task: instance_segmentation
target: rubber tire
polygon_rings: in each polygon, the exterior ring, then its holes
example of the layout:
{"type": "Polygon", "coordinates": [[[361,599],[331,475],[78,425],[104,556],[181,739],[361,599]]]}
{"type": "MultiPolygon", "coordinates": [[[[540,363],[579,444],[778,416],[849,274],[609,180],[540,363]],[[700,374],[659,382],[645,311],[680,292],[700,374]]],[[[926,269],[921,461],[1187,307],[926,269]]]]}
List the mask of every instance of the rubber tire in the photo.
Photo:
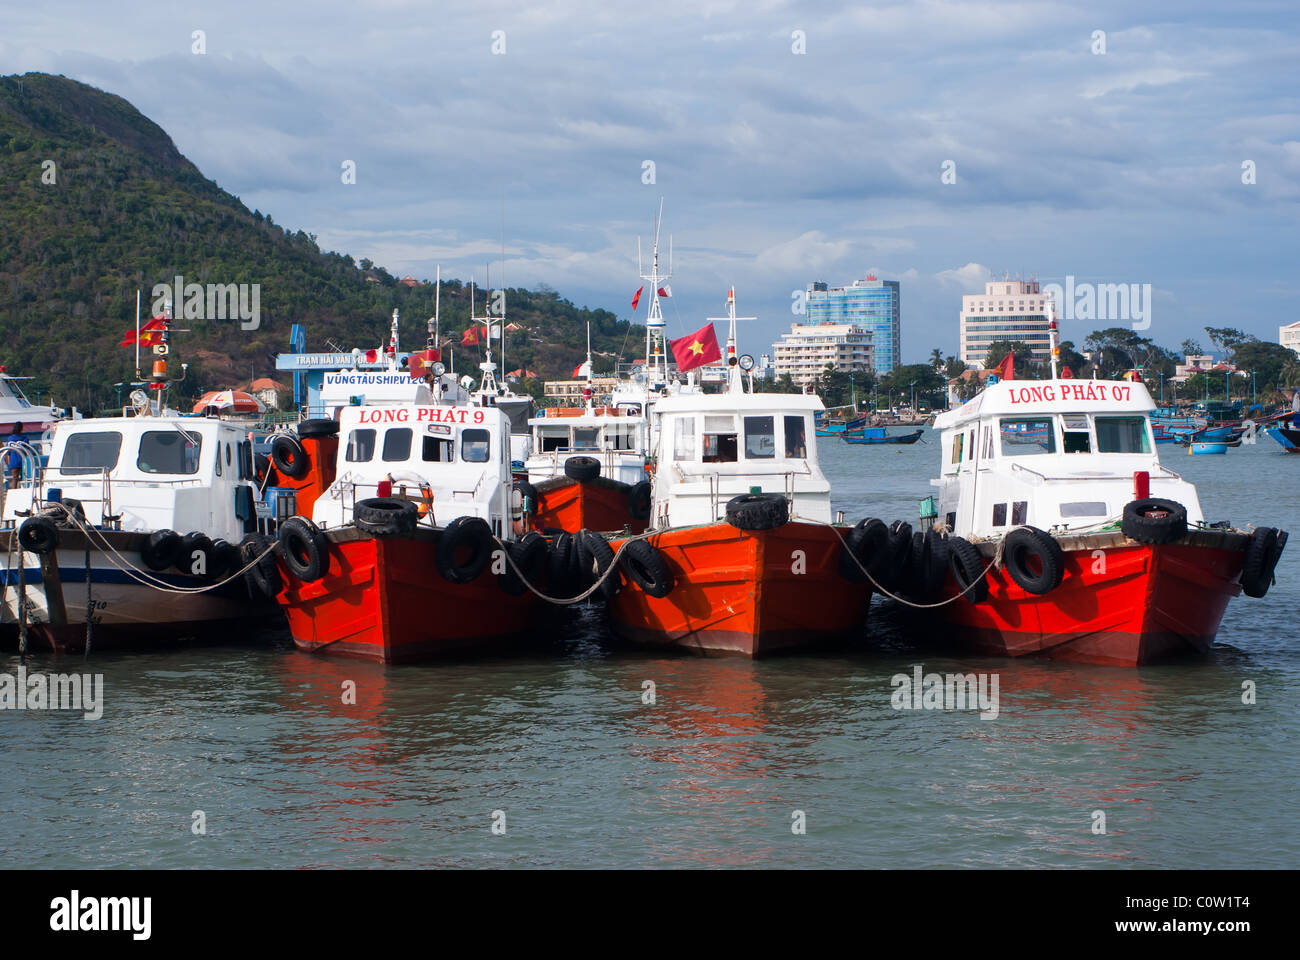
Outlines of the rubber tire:
{"type": "Polygon", "coordinates": [[[339,432],[339,422],[329,418],[314,418],[301,421],[296,428],[296,433],[299,438],[312,438],[337,436],[339,432]]]}
{"type": "MultiPolygon", "coordinates": [[[[575,537],[578,550],[581,589],[585,590],[592,586],[614,563],[615,554],[608,542],[599,534],[584,527],[575,537]]],[[[618,591],[621,586],[618,569],[605,578],[596,594],[606,599],[612,598],[618,591]]]]}
{"type": "Polygon", "coordinates": [[[515,480],[516,487],[520,493],[525,505],[525,514],[529,516],[536,516],[539,509],[539,497],[535,486],[526,479],[515,480]]]}
{"type": "MultiPolygon", "coordinates": [[[[246,571],[245,576],[253,597],[261,596],[270,599],[275,599],[283,588],[283,581],[273,552],[263,557],[246,571]]],[[[241,567],[250,563],[259,556],[274,542],[273,538],[259,534],[248,534],[239,546],[241,567]]]]}
{"type": "Polygon", "coordinates": [[[945,584],[949,566],[950,552],[947,542],[931,530],[913,533],[909,560],[907,589],[910,595],[924,600],[938,595],[945,584]]]}
{"type": "Polygon", "coordinates": [[[288,571],[301,582],[317,582],[328,574],[330,565],[327,539],[321,531],[310,521],[300,516],[290,518],[280,525],[279,536],[282,558],[288,571]]]}
{"type": "Polygon", "coordinates": [[[597,478],[600,474],[600,462],[593,457],[583,456],[567,458],[564,465],[564,472],[566,476],[580,483],[586,483],[597,478]]]}
{"type": "Polygon", "coordinates": [[[629,580],[650,597],[661,599],[669,595],[675,584],[674,576],[661,551],[645,540],[632,540],[625,544],[619,562],[622,570],[629,580]]]}
{"type": "Polygon", "coordinates": [[[309,467],[308,458],[299,440],[291,434],[277,434],[270,442],[270,458],[277,471],[284,476],[291,479],[299,479],[305,475],[309,467]]]}
{"type": "Polygon", "coordinates": [[[743,494],[732,498],[726,503],[725,516],[726,522],[738,530],[756,531],[776,529],[789,521],[789,506],[783,494],[759,493],[757,494],[743,494]]]}
{"type": "Polygon", "coordinates": [[[240,560],[238,547],[223,539],[219,538],[212,541],[209,556],[208,577],[217,580],[223,579],[227,574],[235,571],[242,567],[240,560]]]}
{"type": "Polygon", "coordinates": [[[972,604],[982,603],[987,600],[989,592],[988,582],[984,572],[987,565],[973,545],[964,538],[951,535],[948,539],[949,549],[949,569],[959,592],[965,591],[977,578],[979,582],[964,594],[964,598],[972,604]]]}
{"type": "Polygon", "coordinates": [[[177,558],[174,563],[175,569],[186,575],[197,576],[205,578],[209,577],[213,566],[212,550],[213,546],[211,539],[201,532],[195,531],[181,537],[177,558]],[[204,573],[200,574],[193,573],[194,560],[193,556],[196,551],[204,553],[204,573]]]}
{"type": "Polygon", "coordinates": [[[1009,532],[1005,538],[1003,556],[1004,567],[1011,578],[1020,588],[1033,595],[1045,595],[1060,585],[1064,575],[1064,554],[1058,542],[1046,532],[1034,527],[1020,527],[1009,532]],[[1031,553],[1039,557],[1043,571],[1036,576],[1024,561],[1031,553]]]}
{"type": "Polygon", "coordinates": [[[652,488],[649,482],[644,480],[637,483],[630,488],[627,495],[629,515],[635,520],[644,521],[650,518],[652,510],[652,488]]]}
{"type": "Polygon", "coordinates": [[[451,521],[439,537],[435,553],[435,565],[440,575],[450,583],[462,585],[470,583],[477,579],[491,563],[496,544],[489,526],[483,518],[463,516],[451,521]],[[456,552],[466,546],[472,550],[469,560],[462,564],[456,561],[456,552]]]}
{"type": "Polygon", "coordinates": [[[508,565],[506,571],[498,576],[502,591],[511,596],[519,596],[528,591],[530,584],[537,589],[546,570],[547,546],[545,539],[537,532],[530,532],[520,539],[507,544],[506,549],[526,580],[527,584],[516,574],[513,568],[508,565]]]}
{"type": "Polygon", "coordinates": [[[1254,529],[1246,548],[1240,580],[1243,593],[1252,598],[1261,598],[1266,595],[1272,582],[1273,572],[1281,551],[1277,550],[1278,530],[1268,527],[1254,529]]]}
{"type": "Polygon", "coordinates": [[[554,597],[568,597],[578,593],[575,589],[576,547],[573,536],[566,532],[562,531],[553,536],[548,557],[548,590],[554,597]]]}
{"type": "Polygon", "coordinates": [[[391,497],[367,498],[356,502],[353,511],[354,523],[358,529],[377,537],[409,535],[415,531],[419,518],[419,512],[416,504],[408,500],[391,497]]]}
{"type": "Polygon", "coordinates": [[[897,589],[901,585],[910,564],[912,541],[912,529],[910,524],[905,521],[896,521],[889,526],[888,566],[884,570],[885,579],[883,583],[893,589],[897,589]]]}
{"type": "Polygon", "coordinates": [[[18,540],[23,550],[41,555],[50,554],[57,549],[59,542],[59,531],[54,521],[46,516],[32,516],[25,519],[19,528],[18,540]]]}
{"type": "Polygon", "coordinates": [[[168,528],[152,532],[141,552],[142,562],[151,570],[159,572],[171,567],[179,559],[181,544],[181,536],[168,528]]]}
{"type": "Polygon", "coordinates": [[[1153,544],[1164,544],[1179,541],[1187,534],[1187,514],[1184,506],[1174,501],[1156,498],[1147,498],[1130,502],[1123,507],[1121,530],[1125,536],[1140,543],[1153,544]],[[1148,516],[1147,513],[1163,513],[1165,516],[1148,516]]]}
{"type": "Polygon", "coordinates": [[[80,527],[87,524],[84,507],[80,500],[73,498],[63,498],[60,502],[67,512],[63,516],[62,522],[74,528],[80,529],[80,527]],[[76,522],[71,518],[76,517],[76,522]],[[70,513],[72,517],[68,517],[70,513]]]}
{"type": "Polygon", "coordinates": [[[868,578],[861,568],[866,567],[872,578],[881,583],[880,569],[883,557],[888,558],[889,531],[883,522],[875,518],[863,518],[845,535],[839,561],[839,573],[850,582],[859,583],[868,582],[868,578]]]}

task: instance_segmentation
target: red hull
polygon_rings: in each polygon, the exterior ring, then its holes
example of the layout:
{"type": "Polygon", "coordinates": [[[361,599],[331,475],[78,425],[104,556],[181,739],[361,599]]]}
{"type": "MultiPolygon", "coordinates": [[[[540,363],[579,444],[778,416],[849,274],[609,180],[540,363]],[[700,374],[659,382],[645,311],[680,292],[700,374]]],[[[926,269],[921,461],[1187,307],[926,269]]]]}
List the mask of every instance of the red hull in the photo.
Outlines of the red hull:
{"type": "MultiPolygon", "coordinates": [[[[1137,666],[1183,654],[1206,651],[1214,638],[1229,600],[1241,592],[1237,579],[1241,571],[1246,538],[1236,534],[1193,534],[1183,543],[1151,546],[1134,543],[1116,535],[1076,549],[1065,548],[1065,575],[1058,588],[1040,597],[1021,590],[1004,570],[991,570],[989,600],[976,605],[960,599],[940,609],[948,620],[961,628],[963,641],[977,653],[1012,656],[1039,655],[1054,659],[1111,666],[1137,666]]],[[[946,597],[958,591],[950,576],[946,597]]]]}
{"type": "Polygon", "coordinates": [[[318,582],[304,583],[291,576],[280,561],[281,575],[286,585],[279,596],[296,645],[301,649],[338,656],[360,657],[386,663],[401,663],[461,655],[499,652],[531,630],[535,630],[540,601],[531,591],[516,597],[504,593],[490,569],[469,584],[455,585],[441,577],[434,566],[436,539],[432,532],[419,531],[414,537],[371,538],[351,530],[326,532],[329,543],[329,573],[318,582]]]}
{"type": "Polygon", "coordinates": [[[648,540],[662,552],[676,584],[666,598],[652,598],[625,577],[626,585],[608,604],[614,630],[627,639],[643,644],[680,647],[702,653],[732,653],[755,657],[840,642],[863,634],[871,595],[867,586],[846,581],[838,572],[841,543],[834,530],[824,526],[792,522],[771,531],[742,532],[724,523],[668,530],[648,540]]]}
{"type": "Polygon", "coordinates": [[[537,483],[538,509],[532,521],[533,528],[539,530],[558,530],[574,533],[582,529],[609,532],[623,531],[638,534],[646,529],[646,520],[634,517],[630,512],[629,485],[601,477],[581,484],[567,476],[537,483]]]}

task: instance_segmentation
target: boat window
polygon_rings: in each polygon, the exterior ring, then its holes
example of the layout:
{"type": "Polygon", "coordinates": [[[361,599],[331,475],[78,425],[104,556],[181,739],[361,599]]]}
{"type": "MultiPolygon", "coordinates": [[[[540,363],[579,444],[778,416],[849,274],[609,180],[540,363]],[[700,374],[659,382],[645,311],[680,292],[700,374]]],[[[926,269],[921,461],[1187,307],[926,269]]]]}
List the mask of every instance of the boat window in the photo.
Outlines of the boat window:
{"type": "Polygon", "coordinates": [[[593,427],[578,427],[573,430],[574,437],[573,446],[573,450],[594,450],[598,449],[599,434],[599,428],[593,427]]]}
{"type": "Polygon", "coordinates": [[[226,463],[228,466],[233,464],[233,459],[231,445],[228,441],[225,446],[226,456],[226,463]]]}
{"type": "Polygon", "coordinates": [[[411,449],[412,433],[409,428],[393,428],[385,431],[382,453],[382,459],[386,462],[403,462],[409,459],[411,449]]]}
{"type": "Polygon", "coordinates": [[[1012,525],[1024,525],[1027,521],[1027,501],[1017,501],[1012,504],[1012,525]]]}
{"type": "Polygon", "coordinates": [[[568,431],[566,428],[563,432],[557,433],[543,431],[541,437],[541,452],[550,452],[562,449],[566,447],[568,443],[568,431]]]}
{"type": "Polygon", "coordinates": [[[636,450],[636,438],[637,430],[635,424],[618,424],[616,425],[606,425],[605,430],[607,449],[618,450],[636,450]]]}
{"type": "Polygon", "coordinates": [[[674,453],[674,459],[681,461],[689,461],[694,460],[696,455],[695,432],[695,417],[678,417],[676,423],[674,453]]]}
{"type": "Polygon", "coordinates": [[[218,477],[222,476],[223,468],[221,450],[219,443],[218,445],[216,455],[214,459],[215,465],[215,472],[218,477]]]}
{"type": "Polygon", "coordinates": [[[785,433],[785,443],[786,457],[792,459],[806,459],[807,455],[806,442],[806,431],[805,418],[801,416],[786,416],[784,425],[785,433]]]}
{"type": "Polygon", "coordinates": [[[170,429],[155,431],[146,431],[141,438],[136,466],[145,473],[190,475],[198,472],[202,443],[202,437],[197,433],[189,432],[182,434],[179,430],[170,429]]]}
{"type": "Polygon", "coordinates": [[[345,456],[346,462],[369,462],[374,456],[375,448],[376,430],[369,428],[355,429],[350,433],[345,456]]]}
{"type": "Polygon", "coordinates": [[[112,470],[117,466],[122,438],[121,432],[111,431],[100,431],[73,434],[66,443],[59,469],[62,473],[71,475],[82,474],[99,474],[105,469],[112,470]]]}
{"type": "Polygon", "coordinates": [[[1062,427],[1063,453],[1091,453],[1091,441],[1087,416],[1080,414],[1066,414],[1061,417],[1062,427]]]}
{"type": "Polygon", "coordinates": [[[766,459],[775,457],[775,418],[771,416],[746,416],[744,420],[745,442],[745,454],[747,459],[766,459]]]}
{"type": "Polygon", "coordinates": [[[1006,526],[1007,507],[1006,503],[994,503],[992,510],[992,526],[1006,526]]]}
{"type": "Polygon", "coordinates": [[[1151,453],[1144,417],[1120,417],[1098,416],[1096,422],[1097,441],[1099,453],[1151,453]]]}
{"type": "Polygon", "coordinates": [[[706,463],[728,463],[737,461],[737,437],[735,433],[729,434],[705,434],[702,460],[706,463]]]}
{"type": "Polygon", "coordinates": [[[1001,456],[1020,456],[1055,453],[1054,432],[1050,418],[1004,418],[1000,420],[1001,442],[1001,456]]]}
{"type": "Polygon", "coordinates": [[[962,458],[964,443],[964,434],[958,433],[953,438],[951,457],[951,464],[959,464],[962,458]]]}
{"type": "Polygon", "coordinates": [[[424,462],[452,462],[454,454],[453,440],[430,436],[424,436],[423,441],[422,458],[424,462]]]}
{"type": "Polygon", "coordinates": [[[487,430],[479,429],[465,429],[461,435],[461,457],[464,462],[485,463],[489,461],[490,445],[490,435],[487,430]]]}

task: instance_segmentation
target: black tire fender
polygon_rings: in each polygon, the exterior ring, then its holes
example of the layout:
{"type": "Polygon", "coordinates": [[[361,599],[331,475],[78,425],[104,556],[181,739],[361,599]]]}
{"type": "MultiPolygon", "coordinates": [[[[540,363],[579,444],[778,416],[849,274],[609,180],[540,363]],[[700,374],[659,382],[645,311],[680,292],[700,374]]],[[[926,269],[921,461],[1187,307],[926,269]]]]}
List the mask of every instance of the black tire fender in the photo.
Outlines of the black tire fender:
{"type": "Polygon", "coordinates": [[[965,599],[974,605],[983,602],[988,598],[989,589],[985,572],[986,564],[974,546],[964,538],[951,535],[948,539],[949,549],[949,569],[959,592],[963,592],[965,599]],[[976,580],[980,581],[976,585],[971,586],[976,580]]]}
{"type": "Polygon", "coordinates": [[[301,421],[296,428],[298,438],[313,438],[337,436],[339,432],[339,422],[329,418],[314,418],[301,421]]]}
{"type": "MultiPolygon", "coordinates": [[[[578,548],[580,571],[580,587],[585,590],[595,583],[613,566],[615,557],[614,552],[606,539],[598,533],[584,528],[578,532],[575,538],[578,548]]],[[[621,586],[618,570],[614,570],[603,581],[597,593],[606,599],[613,597],[621,586]]]]}
{"type": "Polygon", "coordinates": [[[213,566],[213,542],[203,533],[195,531],[182,536],[174,565],[177,570],[184,574],[206,578],[210,577],[213,566]],[[194,569],[199,562],[194,554],[202,554],[202,573],[196,573],[194,569]]]}
{"type": "Polygon", "coordinates": [[[353,518],[357,528],[374,536],[393,536],[408,535],[415,531],[419,518],[418,508],[414,502],[400,498],[390,497],[361,499],[354,504],[353,518]]]}
{"type": "Polygon", "coordinates": [[[151,533],[141,551],[142,560],[146,567],[156,572],[164,570],[173,565],[180,555],[181,537],[174,531],[162,528],[151,533]]]}
{"type": "Polygon", "coordinates": [[[1187,531],[1187,514],[1184,506],[1172,500],[1156,498],[1146,498],[1128,502],[1123,509],[1121,528],[1123,534],[1130,539],[1146,544],[1163,544],[1175,542],[1183,538],[1187,531]]]}
{"type": "Polygon", "coordinates": [[[490,528],[486,521],[478,517],[461,516],[451,521],[439,537],[435,553],[435,565],[440,575],[449,582],[456,584],[467,584],[477,579],[491,563],[493,551],[497,548],[490,528]],[[457,558],[462,551],[470,551],[464,562],[457,558]]]}
{"type": "Polygon", "coordinates": [[[309,467],[309,460],[298,438],[290,434],[277,434],[270,442],[270,458],[277,471],[287,478],[298,479],[305,475],[309,467]]]}
{"type": "Polygon", "coordinates": [[[651,515],[652,507],[652,490],[650,482],[642,480],[633,485],[628,492],[628,510],[631,517],[639,521],[648,520],[651,515]]]}
{"type": "Polygon", "coordinates": [[[279,528],[279,539],[282,557],[289,572],[302,582],[315,582],[327,575],[329,570],[328,542],[324,534],[312,522],[301,516],[288,518],[279,528]]]}
{"type": "Polygon", "coordinates": [[[509,556],[514,563],[514,568],[507,564],[506,570],[498,576],[502,590],[508,595],[519,596],[526,592],[530,586],[538,587],[544,574],[547,555],[547,545],[545,539],[537,532],[530,532],[520,539],[507,544],[506,549],[509,556]],[[515,566],[522,573],[523,579],[515,573],[515,566]]]}
{"type": "Polygon", "coordinates": [[[629,580],[649,596],[655,598],[664,598],[670,594],[675,584],[674,576],[662,552],[646,540],[629,540],[625,545],[619,559],[620,567],[629,580]]]}
{"type": "Polygon", "coordinates": [[[778,528],[789,521],[789,510],[788,503],[784,495],[771,493],[751,493],[733,497],[726,503],[725,518],[727,523],[739,530],[758,531],[778,528]]]}
{"type": "Polygon", "coordinates": [[[882,568],[888,563],[889,531],[883,522],[875,518],[864,518],[845,534],[839,561],[839,573],[850,582],[867,582],[868,578],[862,571],[863,566],[877,582],[881,582],[882,568]]]}
{"type": "Polygon", "coordinates": [[[1278,547],[1279,532],[1274,528],[1262,527],[1254,529],[1246,547],[1240,581],[1243,593],[1252,598],[1263,598],[1272,584],[1274,570],[1281,551],[1278,547]]]}
{"type": "Polygon", "coordinates": [[[564,472],[566,476],[580,483],[585,483],[595,479],[600,475],[600,463],[596,458],[585,456],[568,457],[564,465],[564,472]]]}
{"type": "Polygon", "coordinates": [[[1015,528],[1007,534],[1003,546],[1003,563],[1011,579],[1022,589],[1031,594],[1044,595],[1059,586],[1064,576],[1064,554],[1057,540],[1040,529],[1029,526],[1015,528]],[[1036,560],[1040,569],[1036,572],[1030,564],[1031,560],[1036,560]]]}
{"type": "Polygon", "coordinates": [[[241,542],[239,549],[241,566],[252,564],[244,575],[254,597],[262,596],[268,599],[275,599],[283,588],[283,581],[276,563],[274,551],[261,556],[275,541],[271,538],[260,534],[249,534],[241,542]]]}
{"type": "Polygon", "coordinates": [[[556,597],[567,597],[577,592],[574,588],[576,561],[574,540],[572,534],[562,531],[552,537],[548,558],[547,575],[548,590],[556,597]]]}
{"type": "Polygon", "coordinates": [[[23,521],[18,532],[18,540],[23,550],[42,555],[53,553],[57,549],[59,542],[59,534],[57,526],[53,520],[45,516],[30,516],[23,521]]]}

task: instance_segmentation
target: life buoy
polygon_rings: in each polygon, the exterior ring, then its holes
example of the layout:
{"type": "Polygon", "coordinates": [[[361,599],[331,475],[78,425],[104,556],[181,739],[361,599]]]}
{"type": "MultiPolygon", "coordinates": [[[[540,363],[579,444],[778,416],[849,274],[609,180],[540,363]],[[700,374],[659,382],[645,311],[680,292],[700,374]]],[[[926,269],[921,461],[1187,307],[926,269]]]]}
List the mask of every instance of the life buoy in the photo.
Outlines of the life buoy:
{"type": "Polygon", "coordinates": [[[213,543],[205,534],[195,531],[182,536],[174,566],[179,572],[195,576],[208,577],[212,568],[212,553],[213,543]]]}
{"type": "Polygon", "coordinates": [[[181,544],[181,537],[174,531],[167,529],[153,531],[141,549],[142,562],[150,569],[157,572],[167,569],[175,563],[179,555],[181,544]]]}
{"type": "Polygon", "coordinates": [[[988,598],[989,588],[985,573],[986,566],[979,553],[970,542],[960,536],[950,536],[948,540],[949,552],[949,568],[959,592],[962,592],[966,600],[973,604],[984,602],[988,598]]]}
{"type": "Polygon", "coordinates": [[[879,583],[881,570],[888,561],[889,531],[883,522],[875,518],[863,518],[844,537],[839,560],[839,573],[850,582],[867,582],[868,574],[879,583]],[[865,566],[867,573],[862,572],[865,566]]]}
{"type": "Polygon", "coordinates": [[[1187,534],[1187,513],[1184,506],[1172,500],[1153,498],[1145,498],[1129,502],[1123,509],[1121,528],[1123,534],[1130,539],[1146,544],[1164,544],[1178,541],[1187,534]]]}
{"type": "Polygon", "coordinates": [[[596,593],[607,599],[613,597],[622,585],[617,570],[605,575],[614,563],[614,552],[604,537],[594,531],[584,528],[579,531],[575,538],[578,550],[581,579],[579,585],[582,589],[587,589],[599,580],[601,584],[596,593]]]}
{"type": "Polygon", "coordinates": [[[441,532],[435,552],[435,566],[444,579],[455,584],[467,584],[478,578],[490,563],[495,544],[490,527],[483,518],[463,516],[455,519],[441,532]]]}
{"type": "Polygon", "coordinates": [[[638,539],[627,542],[623,548],[619,561],[622,570],[633,583],[649,596],[655,598],[664,598],[670,594],[675,584],[674,576],[662,552],[647,541],[638,539]]]}
{"type": "Polygon", "coordinates": [[[415,531],[419,518],[419,511],[416,504],[408,500],[392,497],[359,499],[354,506],[353,518],[357,528],[374,536],[393,536],[408,535],[415,531]]]}
{"type": "Polygon", "coordinates": [[[1254,529],[1246,547],[1240,581],[1243,593],[1252,598],[1261,598],[1266,595],[1272,583],[1274,571],[1286,542],[1287,532],[1267,527],[1254,529]]]}
{"type": "Polygon", "coordinates": [[[788,522],[789,516],[788,503],[784,495],[769,493],[751,493],[733,497],[726,503],[725,518],[727,523],[739,530],[758,531],[778,528],[788,522]]]}
{"type": "Polygon", "coordinates": [[[308,458],[298,438],[289,434],[277,434],[272,440],[270,446],[270,458],[277,471],[288,478],[297,479],[305,475],[309,467],[308,458]]]}
{"type": "Polygon", "coordinates": [[[564,465],[564,472],[566,476],[580,483],[585,483],[595,479],[600,475],[600,464],[597,459],[587,456],[568,457],[564,465]]]}
{"type": "Polygon", "coordinates": [[[326,576],[329,570],[328,542],[325,536],[312,522],[301,516],[288,518],[279,528],[279,540],[285,566],[296,578],[304,582],[315,582],[326,576]]]}
{"type": "Polygon", "coordinates": [[[499,582],[502,589],[507,595],[518,596],[529,590],[529,585],[536,587],[544,574],[547,555],[547,545],[544,537],[535,532],[530,532],[521,539],[507,544],[506,549],[514,563],[513,567],[508,564],[505,571],[499,575],[499,582]],[[523,579],[516,573],[515,568],[522,574],[523,579]]]}
{"type": "Polygon", "coordinates": [[[1038,528],[1027,526],[1014,529],[1007,534],[1004,542],[1003,557],[1004,566],[1012,579],[1020,588],[1031,594],[1043,596],[1061,584],[1064,573],[1064,553],[1055,538],[1038,528]]]}
{"type": "Polygon", "coordinates": [[[241,566],[251,564],[245,574],[252,595],[273,599],[279,594],[283,587],[283,581],[276,563],[274,552],[266,553],[267,548],[275,542],[272,538],[254,533],[246,536],[239,546],[241,566]]]}
{"type": "Polygon", "coordinates": [[[301,421],[295,429],[299,439],[337,436],[339,432],[339,423],[335,420],[328,418],[314,418],[301,421]]]}
{"type": "Polygon", "coordinates": [[[47,516],[31,516],[24,520],[18,531],[18,540],[23,550],[42,555],[53,553],[57,549],[59,542],[59,533],[56,524],[47,516]]]}
{"type": "Polygon", "coordinates": [[[650,517],[652,508],[652,493],[651,484],[646,481],[639,481],[628,490],[628,510],[631,517],[640,521],[646,520],[650,517]]]}

